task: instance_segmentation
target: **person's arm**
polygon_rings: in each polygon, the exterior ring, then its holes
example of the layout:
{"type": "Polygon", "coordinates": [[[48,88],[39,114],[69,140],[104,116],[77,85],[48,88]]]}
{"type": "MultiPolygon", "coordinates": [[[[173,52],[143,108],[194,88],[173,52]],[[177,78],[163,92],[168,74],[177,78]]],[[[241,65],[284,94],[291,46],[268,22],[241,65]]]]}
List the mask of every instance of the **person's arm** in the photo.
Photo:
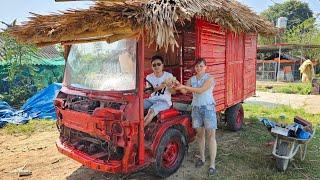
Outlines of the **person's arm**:
{"type": "Polygon", "coordinates": [[[156,92],[165,88],[166,87],[165,83],[161,83],[160,86],[156,87],[154,87],[154,92],[156,92]]]}
{"type": "Polygon", "coordinates": [[[203,86],[199,88],[195,88],[190,86],[182,85],[182,88],[186,90],[187,91],[194,93],[196,93],[200,94],[204,92],[210,88],[213,84],[213,78],[211,77],[208,79],[207,79],[203,86]]]}
{"type": "Polygon", "coordinates": [[[169,87],[169,89],[168,89],[171,94],[176,94],[176,90],[173,88],[169,87]]]}
{"type": "Polygon", "coordinates": [[[166,88],[168,88],[168,90],[171,94],[175,94],[176,92],[176,91],[173,87],[172,81],[174,80],[171,80],[175,77],[170,73],[169,73],[167,80],[166,80],[163,82],[166,88]],[[169,83],[165,81],[169,80],[168,79],[170,79],[170,82],[169,83]]]}
{"type": "MultiPolygon", "coordinates": [[[[182,94],[186,94],[188,92],[186,88],[185,89],[181,83],[182,88],[181,86],[179,89],[179,90],[182,94]]],[[[191,86],[191,78],[187,81],[186,86],[191,86]]]]}

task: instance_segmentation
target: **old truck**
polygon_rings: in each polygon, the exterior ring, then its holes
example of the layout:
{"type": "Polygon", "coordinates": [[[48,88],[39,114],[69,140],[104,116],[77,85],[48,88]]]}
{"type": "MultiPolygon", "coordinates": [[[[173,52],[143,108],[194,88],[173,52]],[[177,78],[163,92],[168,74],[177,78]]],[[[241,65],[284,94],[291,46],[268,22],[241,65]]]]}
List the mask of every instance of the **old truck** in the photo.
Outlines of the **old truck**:
{"type": "Polygon", "coordinates": [[[164,56],[165,62],[165,70],[172,73],[180,82],[186,82],[194,73],[192,68],[196,58],[201,57],[207,59],[207,72],[215,77],[216,85],[213,92],[216,103],[216,108],[220,118],[226,121],[231,130],[237,131],[241,128],[244,119],[243,100],[255,94],[257,34],[271,34],[275,31],[272,25],[254,13],[248,8],[235,1],[213,0],[198,1],[194,0],[178,1],[150,1],[98,2],[87,10],[70,10],[64,13],[44,16],[36,15],[29,23],[11,28],[9,32],[22,42],[33,43],[39,46],[60,43],[64,46],[66,62],[63,86],[61,90],[54,101],[57,115],[57,127],[61,135],[56,143],[58,150],[62,153],[90,168],[100,171],[114,173],[125,174],[134,172],[148,166],[152,167],[157,176],[166,177],[174,173],[180,166],[184,158],[189,143],[195,139],[195,132],[192,128],[191,123],[190,111],[180,107],[190,104],[192,96],[179,94],[173,95],[173,105],[171,109],[162,112],[144,129],[144,116],[143,101],[146,96],[144,92],[145,86],[145,76],[151,72],[150,59],[155,53],[164,56]]]}

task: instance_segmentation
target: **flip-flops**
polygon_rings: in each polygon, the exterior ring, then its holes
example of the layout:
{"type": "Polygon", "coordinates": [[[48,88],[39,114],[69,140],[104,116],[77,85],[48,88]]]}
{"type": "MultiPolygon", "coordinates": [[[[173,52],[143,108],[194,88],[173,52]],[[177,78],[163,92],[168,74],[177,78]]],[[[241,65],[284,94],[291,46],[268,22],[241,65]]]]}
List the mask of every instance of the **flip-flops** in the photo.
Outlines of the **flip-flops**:
{"type": "Polygon", "coordinates": [[[208,169],[208,172],[209,176],[213,176],[213,175],[217,174],[217,173],[216,169],[215,169],[211,167],[208,169]]]}
{"type": "Polygon", "coordinates": [[[201,159],[197,159],[196,163],[195,164],[196,169],[197,168],[201,167],[205,164],[201,159]]]}

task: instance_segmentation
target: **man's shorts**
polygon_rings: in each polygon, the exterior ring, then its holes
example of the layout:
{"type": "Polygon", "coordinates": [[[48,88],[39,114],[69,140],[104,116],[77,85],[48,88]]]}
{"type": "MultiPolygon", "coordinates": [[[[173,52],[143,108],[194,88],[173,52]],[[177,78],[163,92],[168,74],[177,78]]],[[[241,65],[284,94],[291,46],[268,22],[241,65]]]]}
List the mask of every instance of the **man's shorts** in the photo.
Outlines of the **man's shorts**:
{"type": "Polygon", "coordinates": [[[144,99],[144,109],[153,109],[155,113],[154,115],[156,115],[161,111],[162,111],[166,110],[170,108],[170,105],[165,101],[160,100],[144,99]]]}
{"type": "Polygon", "coordinates": [[[191,115],[192,117],[192,124],[193,128],[200,128],[204,127],[206,129],[217,129],[217,120],[215,106],[213,105],[206,105],[204,106],[193,106],[191,115]]]}

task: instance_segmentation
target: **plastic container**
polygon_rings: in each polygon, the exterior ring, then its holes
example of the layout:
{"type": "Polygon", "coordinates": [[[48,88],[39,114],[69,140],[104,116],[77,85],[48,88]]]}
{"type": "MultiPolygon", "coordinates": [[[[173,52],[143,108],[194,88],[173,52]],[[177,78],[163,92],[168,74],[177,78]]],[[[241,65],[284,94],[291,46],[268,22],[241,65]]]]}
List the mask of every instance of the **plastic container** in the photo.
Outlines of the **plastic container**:
{"type": "Polygon", "coordinates": [[[287,27],[287,23],[288,19],[285,17],[279,17],[277,21],[277,27],[281,29],[285,29],[287,27]]]}
{"type": "Polygon", "coordinates": [[[296,134],[298,139],[309,139],[311,137],[311,133],[306,131],[301,128],[298,129],[296,134]]]}

